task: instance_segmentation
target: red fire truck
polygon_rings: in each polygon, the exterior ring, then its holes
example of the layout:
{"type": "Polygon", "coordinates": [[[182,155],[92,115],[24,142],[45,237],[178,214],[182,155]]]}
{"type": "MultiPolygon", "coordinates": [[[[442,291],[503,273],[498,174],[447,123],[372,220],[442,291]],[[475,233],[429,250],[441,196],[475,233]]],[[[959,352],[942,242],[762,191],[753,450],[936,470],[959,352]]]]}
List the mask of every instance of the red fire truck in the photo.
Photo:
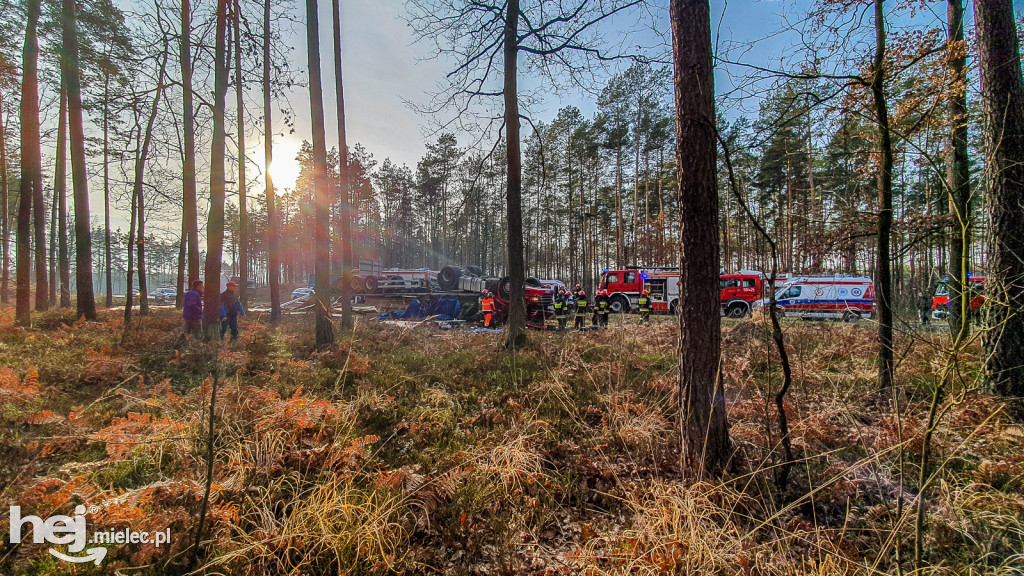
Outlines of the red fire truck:
{"type": "MultiPolygon", "coordinates": [[[[941,319],[947,318],[949,313],[950,281],[950,275],[944,275],[936,285],[932,299],[932,318],[941,319]]],[[[968,273],[968,284],[970,296],[970,312],[976,312],[984,301],[984,297],[982,293],[985,285],[986,277],[978,276],[968,273]]]]}
{"type": "MultiPolygon", "coordinates": [[[[679,300],[679,270],[675,267],[655,267],[615,270],[604,270],[598,289],[607,289],[613,312],[629,311],[636,306],[639,295],[645,289],[649,289],[651,293],[653,310],[675,313],[679,300]]],[[[722,313],[731,317],[741,317],[750,313],[753,302],[762,298],[765,281],[762,272],[743,270],[734,274],[721,274],[720,279],[720,297],[722,313]]]]}

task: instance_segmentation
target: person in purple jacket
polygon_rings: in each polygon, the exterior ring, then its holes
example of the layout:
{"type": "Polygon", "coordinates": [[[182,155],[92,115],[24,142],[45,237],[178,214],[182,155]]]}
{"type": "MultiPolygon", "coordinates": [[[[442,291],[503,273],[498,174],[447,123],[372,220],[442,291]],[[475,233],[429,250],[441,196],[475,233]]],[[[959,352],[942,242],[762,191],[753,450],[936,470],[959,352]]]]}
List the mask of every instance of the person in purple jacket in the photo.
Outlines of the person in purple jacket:
{"type": "Polygon", "coordinates": [[[185,334],[194,338],[200,338],[202,334],[203,300],[204,282],[201,280],[194,280],[191,285],[193,287],[184,295],[183,312],[183,317],[185,324],[185,334]]]}

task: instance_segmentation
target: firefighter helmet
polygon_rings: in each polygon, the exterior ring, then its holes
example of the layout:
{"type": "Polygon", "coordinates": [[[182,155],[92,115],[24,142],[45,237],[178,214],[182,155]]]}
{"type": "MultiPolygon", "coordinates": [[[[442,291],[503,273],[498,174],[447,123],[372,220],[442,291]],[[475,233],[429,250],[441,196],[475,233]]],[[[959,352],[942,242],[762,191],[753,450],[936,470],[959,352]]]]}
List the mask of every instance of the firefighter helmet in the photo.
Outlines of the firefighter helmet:
{"type": "Polygon", "coordinates": [[[488,289],[487,291],[486,289],[482,291],[481,294],[483,297],[487,297],[490,295],[488,289]]]}

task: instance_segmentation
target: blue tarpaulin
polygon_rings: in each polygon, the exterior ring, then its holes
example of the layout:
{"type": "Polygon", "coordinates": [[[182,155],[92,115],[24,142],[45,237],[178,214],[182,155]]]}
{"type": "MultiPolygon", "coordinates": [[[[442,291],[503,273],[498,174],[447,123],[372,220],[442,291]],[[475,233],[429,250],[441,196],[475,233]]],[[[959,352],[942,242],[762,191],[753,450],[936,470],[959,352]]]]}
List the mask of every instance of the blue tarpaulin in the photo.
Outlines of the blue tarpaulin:
{"type": "Polygon", "coordinates": [[[421,304],[419,300],[414,299],[404,311],[395,311],[387,313],[375,318],[375,320],[394,319],[409,320],[427,318],[435,315],[437,320],[454,320],[458,315],[461,304],[459,300],[455,298],[442,298],[434,302],[429,302],[425,304],[421,304]]]}

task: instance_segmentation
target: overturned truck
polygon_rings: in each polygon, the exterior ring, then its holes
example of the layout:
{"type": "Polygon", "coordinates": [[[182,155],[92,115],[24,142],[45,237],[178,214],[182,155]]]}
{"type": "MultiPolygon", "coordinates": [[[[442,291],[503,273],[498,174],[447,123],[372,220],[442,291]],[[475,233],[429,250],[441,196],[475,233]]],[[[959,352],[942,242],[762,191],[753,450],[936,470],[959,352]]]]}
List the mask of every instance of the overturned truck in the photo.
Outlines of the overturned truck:
{"type": "MultiPolygon", "coordinates": [[[[443,300],[455,299],[459,301],[457,320],[473,320],[479,312],[479,298],[484,289],[492,293],[495,303],[495,320],[499,323],[504,322],[508,316],[511,282],[508,277],[486,277],[478,266],[446,266],[436,272],[425,270],[376,270],[361,265],[354,287],[357,294],[384,298],[393,297],[409,298],[414,295],[421,310],[429,310],[443,300]]],[[[525,299],[528,325],[542,329],[545,319],[551,314],[554,301],[554,291],[541,285],[537,278],[526,278],[525,299]]]]}

